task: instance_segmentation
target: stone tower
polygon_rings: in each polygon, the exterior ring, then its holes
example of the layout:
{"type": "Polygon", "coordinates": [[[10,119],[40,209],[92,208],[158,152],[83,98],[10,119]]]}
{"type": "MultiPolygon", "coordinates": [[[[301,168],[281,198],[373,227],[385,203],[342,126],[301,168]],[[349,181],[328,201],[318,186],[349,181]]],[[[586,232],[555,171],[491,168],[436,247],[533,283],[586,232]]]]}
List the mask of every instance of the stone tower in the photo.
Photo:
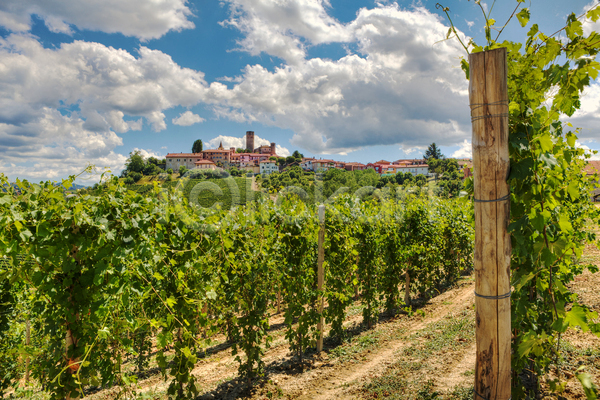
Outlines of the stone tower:
{"type": "Polygon", "coordinates": [[[270,144],[271,150],[271,154],[275,155],[276,153],[276,144],[275,142],[271,142],[270,144]]]}
{"type": "Polygon", "coordinates": [[[254,150],[254,131],[247,131],[246,134],[246,149],[247,149],[251,152],[255,151],[254,150]]]}

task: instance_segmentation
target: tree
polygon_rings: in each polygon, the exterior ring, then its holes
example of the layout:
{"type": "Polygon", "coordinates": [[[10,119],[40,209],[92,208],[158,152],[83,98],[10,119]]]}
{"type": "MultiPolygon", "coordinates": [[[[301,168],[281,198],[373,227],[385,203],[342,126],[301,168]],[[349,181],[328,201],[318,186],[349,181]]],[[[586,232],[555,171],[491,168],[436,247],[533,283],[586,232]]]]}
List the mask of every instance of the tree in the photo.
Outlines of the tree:
{"type": "Polygon", "coordinates": [[[125,164],[127,172],[135,172],[142,173],[145,166],[145,162],[143,157],[141,155],[139,149],[134,152],[130,152],[129,155],[130,155],[125,164]]]}
{"type": "Polygon", "coordinates": [[[192,148],[192,153],[199,153],[203,151],[203,145],[202,140],[198,139],[194,141],[192,148]]]}
{"type": "Polygon", "coordinates": [[[183,165],[181,165],[179,169],[179,173],[181,177],[182,176],[187,172],[187,167],[183,165]]]}
{"type": "Polygon", "coordinates": [[[425,186],[427,184],[427,180],[426,176],[422,174],[418,174],[415,178],[415,184],[416,186],[421,187],[425,186]]]}
{"type": "Polygon", "coordinates": [[[444,157],[440,150],[435,143],[431,143],[423,156],[424,159],[429,160],[430,158],[437,159],[441,159],[444,157]]]}
{"type": "Polygon", "coordinates": [[[292,157],[298,160],[302,160],[300,159],[304,158],[304,155],[298,152],[300,151],[296,150],[295,150],[292,155],[292,157]]]}

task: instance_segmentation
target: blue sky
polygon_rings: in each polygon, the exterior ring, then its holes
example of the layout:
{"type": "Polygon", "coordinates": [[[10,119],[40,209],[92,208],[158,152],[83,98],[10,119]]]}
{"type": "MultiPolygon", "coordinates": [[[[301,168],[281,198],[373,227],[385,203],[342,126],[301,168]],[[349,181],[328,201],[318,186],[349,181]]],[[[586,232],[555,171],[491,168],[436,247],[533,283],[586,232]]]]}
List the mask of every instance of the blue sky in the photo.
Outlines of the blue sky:
{"type": "MultiPolygon", "coordinates": [[[[446,156],[469,157],[471,136],[466,81],[458,63],[465,53],[456,40],[443,41],[449,25],[435,1],[269,0],[223,0],[219,1],[151,0],[5,0],[0,3],[0,170],[11,179],[56,180],[81,171],[88,163],[119,173],[130,151],[139,150],[146,156],[163,156],[170,152],[190,152],[194,139],[202,139],[206,147],[241,146],[245,132],[252,129],[263,142],[275,141],[282,156],[297,150],[308,156],[363,162],[420,157],[429,143],[436,142],[446,156]]],[[[580,15],[593,1],[539,0],[520,4],[531,9],[532,19],[548,34],[560,29],[570,11],[580,15]]],[[[594,83],[583,99],[581,110],[571,122],[581,128],[580,145],[600,150],[600,85],[594,83]]],[[[483,43],[483,16],[474,1],[456,0],[444,2],[461,34],[483,43]]],[[[505,21],[517,5],[516,1],[481,2],[499,23],[505,21]]],[[[515,18],[504,30],[502,38],[522,41],[529,27],[521,28],[515,18]]],[[[584,26],[588,32],[597,27],[590,23],[584,26]]]]}

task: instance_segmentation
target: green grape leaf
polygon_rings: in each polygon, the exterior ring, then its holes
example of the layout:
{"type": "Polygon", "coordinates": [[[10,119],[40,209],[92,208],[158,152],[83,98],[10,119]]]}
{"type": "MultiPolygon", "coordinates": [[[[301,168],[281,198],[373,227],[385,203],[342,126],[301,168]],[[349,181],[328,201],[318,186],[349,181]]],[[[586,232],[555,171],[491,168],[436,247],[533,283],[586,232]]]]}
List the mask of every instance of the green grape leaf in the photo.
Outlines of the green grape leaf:
{"type": "Polygon", "coordinates": [[[530,12],[528,8],[523,8],[520,12],[516,14],[517,18],[519,21],[522,27],[525,27],[529,21],[530,17],[530,12]]]}

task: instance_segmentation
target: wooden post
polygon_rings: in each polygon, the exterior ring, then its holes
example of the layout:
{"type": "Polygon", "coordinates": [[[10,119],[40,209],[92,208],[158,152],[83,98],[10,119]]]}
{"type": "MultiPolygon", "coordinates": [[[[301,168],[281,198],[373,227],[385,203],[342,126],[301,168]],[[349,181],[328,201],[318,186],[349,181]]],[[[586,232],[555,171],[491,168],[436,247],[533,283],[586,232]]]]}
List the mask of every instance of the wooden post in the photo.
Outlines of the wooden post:
{"type": "MultiPolygon", "coordinates": [[[[318,205],[318,211],[319,225],[320,225],[318,237],[318,260],[317,269],[318,279],[317,288],[319,291],[323,290],[324,282],[324,270],[323,266],[324,258],[325,213],[325,205],[318,205]]],[[[324,302],[324,296],[321,294],[318,304],[319,320],[317,328],[319,332],[319,338],[317,342],[317,352],[321,352],[323,349],[323,338],[324,320],[323,316],[324,302]]]]}
{"type": "Polygon", "coordinates": [[[510,238],[507,232],[510,201],[507,179],[509,170],[507,69],[506,48],[492,50],[469,55],[470,73],[469,89],[473,134],[472,138],[474,173],[475,219],[475,240],[474,263],[475,271],[476,345],[475,399],[508,400],[511,396],[511,331],[510,308],[510,263],[511,253],[510,238]]]}
{"type": "MultiPolygon", "coordinates": [[[[65,340],[65,352],[69,368],[67,369],[67,373],[71,374],[75,374],[79,368],[78,360],[77,358],[73,359],[69,358],[68,353],[70,349],[76,347],[77,343],[76,339],[73,335],[71,329],[67,328],[65,340]]],[[[76,391],[70,392],[66,395],[66,400],[74,400],[79,398],[79,393],[76,391]]]]}
{"type": "Polygon", "coordinates": [[[409,265],[407,265],[407,268],[405,272],[405,294],[404,298],[405,306],[409,307],[411,302],[410,295],[410,282],[409,265]]]}
{"type": "MultiPolygon", "coordinates": [[[[25,342],[26,346],[30,346],[30,319],[28,318],[26,322],[26,335],[25,342]]],[[[27,383],[29,382],[30,370],[30,358],[28,355],[26,358],[26,365],[25,382],[27,383]]]]}
{"type": "Polygon", "coordinates": [[[280,314],[281,312],[281,291],[278,287],[277,296],[277,314],[280,314]]]}

